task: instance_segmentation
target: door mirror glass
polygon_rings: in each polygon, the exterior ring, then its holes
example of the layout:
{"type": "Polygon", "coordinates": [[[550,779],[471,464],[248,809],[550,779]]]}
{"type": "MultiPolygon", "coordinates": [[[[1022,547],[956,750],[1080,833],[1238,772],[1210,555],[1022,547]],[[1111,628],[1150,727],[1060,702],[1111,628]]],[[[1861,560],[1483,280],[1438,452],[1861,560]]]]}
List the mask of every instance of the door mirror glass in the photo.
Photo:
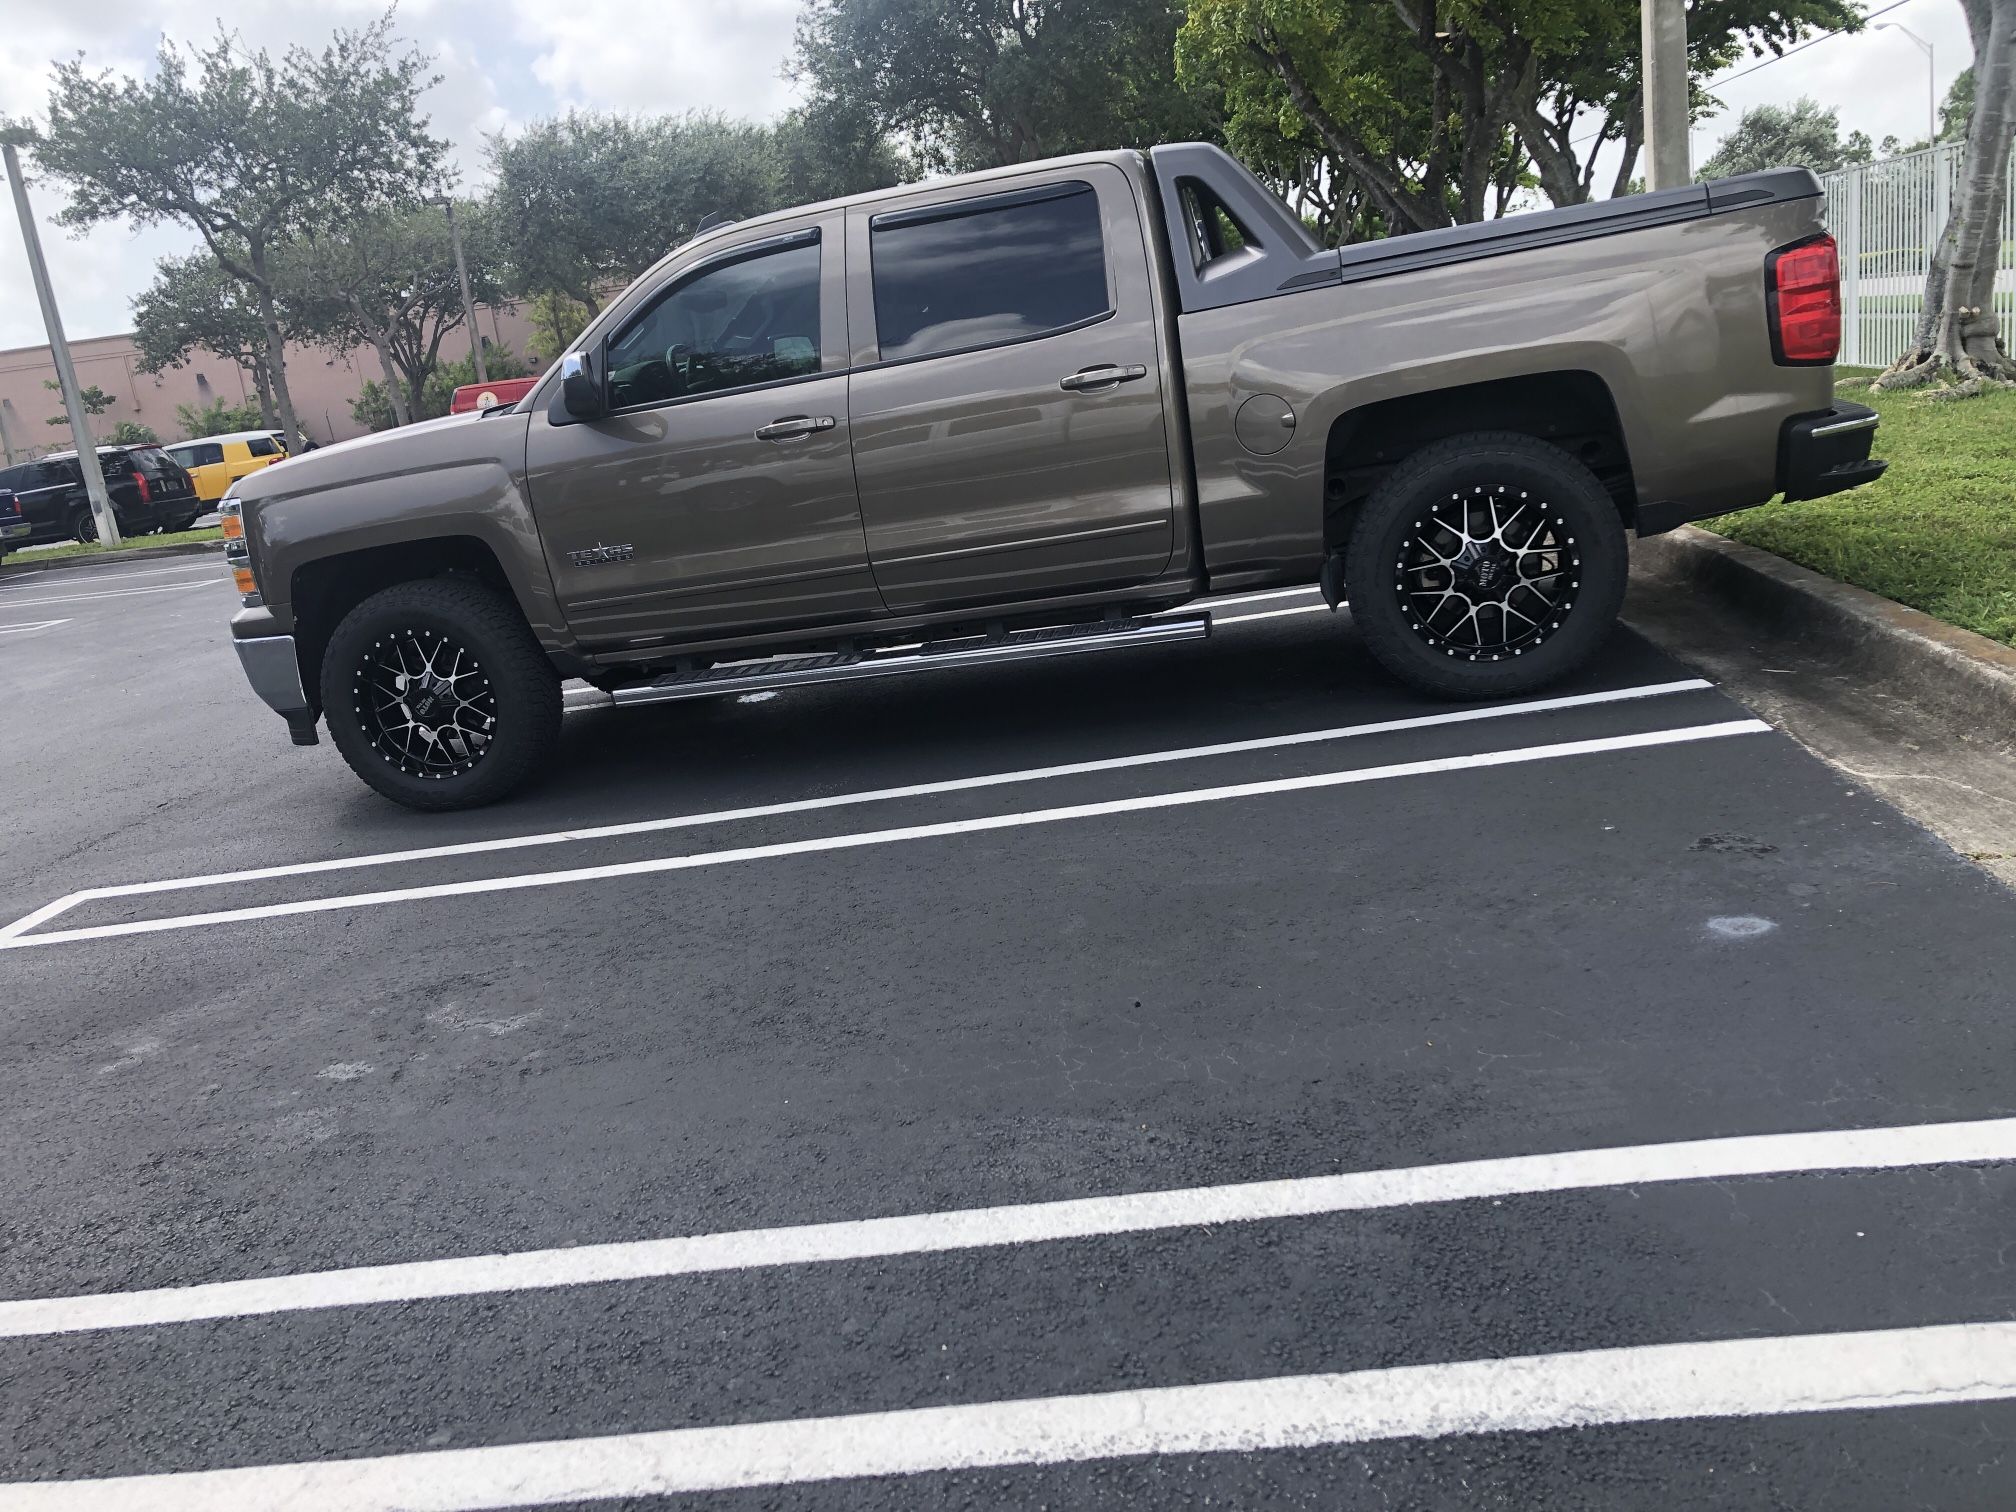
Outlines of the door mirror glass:
{"type": "Polygon", "coordinates": [[[567,414],[578,420],[592,420],[600,418],[607,412],[601,385],[595,374],[592,357],[585,353],[569,353],[562,360],[562,402],[567,414]]]}

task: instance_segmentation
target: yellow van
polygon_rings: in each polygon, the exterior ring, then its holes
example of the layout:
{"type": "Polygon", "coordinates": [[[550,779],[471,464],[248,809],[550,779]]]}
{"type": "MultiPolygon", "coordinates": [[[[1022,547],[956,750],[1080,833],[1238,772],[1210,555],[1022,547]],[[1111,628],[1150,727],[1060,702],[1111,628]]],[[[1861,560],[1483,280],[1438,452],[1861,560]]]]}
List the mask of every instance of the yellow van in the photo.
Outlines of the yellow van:
{"type": "Polygon", "coordinates": [[[207,504],[220,500],[235,480],[289,457],[274,433],[254,430],[181,442],[166,448],[168,454],[189,472],[200,500],[207,504]]]}

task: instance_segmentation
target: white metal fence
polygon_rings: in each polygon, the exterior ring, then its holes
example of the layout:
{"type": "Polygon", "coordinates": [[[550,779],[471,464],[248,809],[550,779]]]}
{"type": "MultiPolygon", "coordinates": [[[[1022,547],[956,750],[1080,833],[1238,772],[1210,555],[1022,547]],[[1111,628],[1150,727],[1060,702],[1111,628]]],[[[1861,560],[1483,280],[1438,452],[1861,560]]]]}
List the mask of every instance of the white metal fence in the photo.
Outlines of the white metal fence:
{"type": "MultiPolygon", "coordinates": [[[[1956,142],[1823,176],[1828,224],[1840,247],[1844,299],[1843,364],[1866,366],[1886,366],[1908,350],[1922,309],[1924,285],[1931,252],[1947,221],[1962,163],[1962,148],[1956,142]]],[[[2016,329],[2016,192],[2005,201],[1994,301],[2005,331],[2016,329]]],[[[2012,192],[2016,190],[2016,164],[2012,164],[2012,192]]]]}

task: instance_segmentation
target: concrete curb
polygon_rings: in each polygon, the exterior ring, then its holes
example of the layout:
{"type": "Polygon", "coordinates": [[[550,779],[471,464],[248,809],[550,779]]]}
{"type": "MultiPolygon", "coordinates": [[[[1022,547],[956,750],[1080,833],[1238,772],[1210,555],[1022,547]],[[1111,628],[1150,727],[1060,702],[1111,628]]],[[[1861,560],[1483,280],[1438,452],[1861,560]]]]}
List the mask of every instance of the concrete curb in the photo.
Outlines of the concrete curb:
{"type": "Polygon", "coordinates": [[[2016,649],[1954,626],[1860,588],[1844,584],[1756,548],[1685,525],[1675,531],[1633,543],[1633,574],[1659,586],[1684,589],[1732,612],[1763,637],[1798,642],[1804,652],[1863,682],[1882,683],[1890,697],[1923,709],[1994,745],[2016,749],[2016,649]]]}
{"type": "Polygon", "coordinates": [[[0,580],[37,573],[106,566],[138,561],[221,552],[223,543],[220,539],[154,547],[122,549],[100,555],[83,555],[59,558],[44,562],[16,559],[0,564],[0,580]]]}

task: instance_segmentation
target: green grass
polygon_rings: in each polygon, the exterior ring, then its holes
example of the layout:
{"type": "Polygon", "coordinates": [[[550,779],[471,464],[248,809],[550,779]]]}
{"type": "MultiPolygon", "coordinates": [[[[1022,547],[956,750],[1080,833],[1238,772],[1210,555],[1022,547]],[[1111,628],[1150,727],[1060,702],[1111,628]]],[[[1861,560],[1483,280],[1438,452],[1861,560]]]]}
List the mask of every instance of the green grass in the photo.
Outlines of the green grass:
{"type": "Polygon", "coordinates": [[[165,534],[152,534],[126,538],[117,546],[107,546],[95,543],[88,545],[73,543],[22,553],[17,551],[9,553],[17,564],[76,557],[91,556],[115,557],[127,551],[187,543],[221,540],[221,528],[213,526],[205,528],[165,534]]]}
{"type": "Polygon", "coordinates": [[[1890,461],[1890,470],[1874,484],[1827,498],[1799,503],[1778,503],[1704,522],[1705,527],[2011,645],[2016,645],[2016,392],[1993,392],[1968,400],[1938,402],[1910,392],[1894,394],[1855,392],[1846,397],[1872,404],[1882,415],[1873,453],[1890,461]]]}

